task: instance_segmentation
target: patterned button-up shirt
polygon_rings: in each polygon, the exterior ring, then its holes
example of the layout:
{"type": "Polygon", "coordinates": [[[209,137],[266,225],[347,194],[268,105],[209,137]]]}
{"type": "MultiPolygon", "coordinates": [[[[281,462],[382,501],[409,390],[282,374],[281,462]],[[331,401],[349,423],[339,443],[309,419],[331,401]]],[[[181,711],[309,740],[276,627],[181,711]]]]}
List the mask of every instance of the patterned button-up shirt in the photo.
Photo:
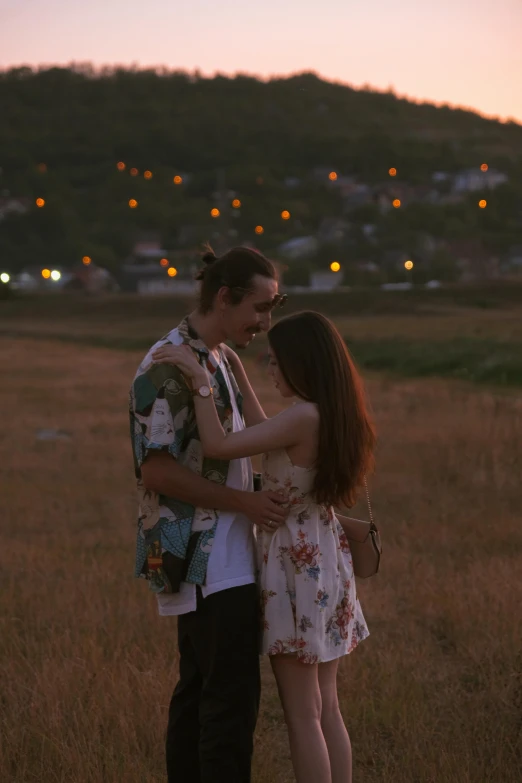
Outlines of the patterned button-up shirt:
{"type": "MultiPolygon", "coordinates": [[[[185,320],[153,346],[138,369],[130,391],[130,429],[139,502],[135,576],[148,579],[150,588],[157,593],[178,593],[181,580],[197,584],[205,584],[207,564],[217,524],[218,512],[214,509],[204,509],[146,489],[142,481],[141,466],[150,451],[163,451],[169,453],[181,464],[207,479],[223,485],[227,481],[229,461],[204,457],[197,427],[193,397],[184,377],[177,367],[167,364],[153,364],[151,354],[157,347],[170,343],[177,345],[189,344],[199,361],[209,372],[219,419],[226,433],[232,430],[232,408],[227,385],[220,368],[213,355],[185,320]]],[[[242,412],[242,398],[231,370],[221,351],[221,361],[225,364],[240,413],[242,412]]]]}

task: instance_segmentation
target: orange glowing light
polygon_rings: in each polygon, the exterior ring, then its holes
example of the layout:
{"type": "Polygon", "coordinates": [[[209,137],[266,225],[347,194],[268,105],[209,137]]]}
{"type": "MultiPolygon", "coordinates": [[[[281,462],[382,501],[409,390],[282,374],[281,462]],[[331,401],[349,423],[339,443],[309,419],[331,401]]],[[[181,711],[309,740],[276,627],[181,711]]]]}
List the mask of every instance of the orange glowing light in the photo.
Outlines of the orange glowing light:
{"type": "Polygon", "coordinates": [[[340,271],[341,267],[340,263],[336,261],[335,261],[331,263],[330,266],[331,271],[336,273],[340,271]]]}
{"type": "Polygon", "coordinates": [[[151,179],[153,175],[151,171],[150,170],[146,170],[144,173],[144,178],[147,179],[151,179]]]}
{"type": "Polygon", "coordinates": [[[175,277],[177,274],[177,269],[174,267],[169,267],[167,271],[168,276],[171,277],[175,277]]]}
{"type": "Polygon", "coordinates": [[[257,235],[261,235],[264,233],[264,229],[263,226],[259,225],[258,224],[255,228],[255,232],[257,235]]]}
{"type": "Polygon", "coordinates": [[[138,205],[138,201],[134,199],[130,199],[128,203],[130,208],[136,208],[138,205]]]}
{"type": "Polygon", "coordinates": [[[479,207],[482,209],[486,208],[487,204],[487,202],[485,199],[481,199],[478,203],[479,207]]]}
{"type": "Polygon", "coordinates": [[[130,175],[134,177],[138,175],[139,173],[138,169],[134,167],[130,169],[130,175]]]}
{"type": "Polygon", "coordinates": [[[409,260],[408,260],[404,262],[404,265],[405,269],[409,271],[413,269],[414,265],[413,261],[409,260]]]}
{"type": "Polygon", "coordinates": [[[160,260],[160,264],[163,268],[164,267],[168,266],[169,262],[167,258],[161,258],[160,260]]]}
{"type": "Polygon", "coordinates": [[[232,207],[236,209],[239,209],[241,206],[241,201],[237,198],[232,201],[232,207]]]}
{"type": "Polygon", "coordinates": [[[47,171],[47,165],[44,163],[39,163],[37,167],[37,170],[41,173],[46,173],[47,171]]]}
{"type": "Polygon", "coordinates": [[[290,212],[287,210],[283,210],[281,213],[281,218],[284,220],[289,220],[291,216],[290,212]]]}
{"type": "Polygon", "coordinates": [[[51,276],[51,270],[44,268],[41,272],[42,277],[45,279],[49,279],[51,276]]]}
{"type": "Polygon", "coordinates": [[[38,208],[40,208],[44,207],[45,203],[45,200],[42,198],[37,198],[35,203],[38,208]]]}
{"type": "Polygon", "coordinates": [[[216,208],[213,208],[210,213],[210,214],[212,218],[216,218],[220,217],[220,210],[216,208]]]}
{"type": "Polygon", "coordinates": [[[401,203],[400,199],[394,199],[392,203],[393,207],[396,208],[400,208],[401,204],[401,203]]]}
{"type": "Polygon", "coordinates": [[[484,172],[488,171],[488,167],[489,168],[487,163],[482,163],[480,167],[481,171],[484,172]]]}
{"type": "Polygon", "coordinates": [[[334,182],[335,181],[338,179],[338,175],[335,171],[331,171],[328,176],[330,181],[334,182]]]}
{"type": "Polygon", "coordinates": [[[391,168],[390,168],[388,172],[391,177],[395,177],[397,174],[397,169],[393,167],[391,168]]]}
{"type": "Polygon", "coordinates": [[[90,257],[86,255],[82,259],[82,263],[86,266],[90,265],[92,261],[91,257],[90,257]]]}
{"type": "Polygon", "coordinates": [[[174,184],[178,185],[182,184],[183,180],[181,176],[180,175],[176,175],[173,179],[174,184]]]}
{"type": "Polygon", "coordinates": [[[124,171],[126,167],[126,164],[123,162],[121,161],[117,163],[117,167],[118,171],[124,171]]]}

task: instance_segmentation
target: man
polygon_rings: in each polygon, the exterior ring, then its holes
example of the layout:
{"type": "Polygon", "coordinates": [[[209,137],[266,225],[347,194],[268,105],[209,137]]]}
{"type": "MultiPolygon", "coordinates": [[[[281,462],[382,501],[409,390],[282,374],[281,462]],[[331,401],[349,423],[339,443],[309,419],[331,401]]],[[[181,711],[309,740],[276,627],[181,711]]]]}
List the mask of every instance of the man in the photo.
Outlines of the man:
{"type": "Polygon", "coordinates": [[[212,395],[224,428],[229,431],[244,428],[241,394],[220,346],[228,338],[241,348],[247,346],[259,331],[269,330],[272,308],[281,302],[274,265],[260,254],[247,248],[235,248],[218,259],[210,251],[204,255],[199,307],[151,349],[138,369],[130,393],[130,423],[139,498],[136,575],[146,577],[157,598],[161,616],[178,616],[178,642],[180,657],[180,677],[170,704],[166,743],[168,783],[249,783],[253,738],[259,703],[259,617],[254,565],[253,524],[272,530],[286,518],[281,496],[271,492],[253,492],[250,459],[224,461],[203,457],[194,411],[194,394],[212,395]],[[152,353],[165,343],[188,344],[207,371],[209,384],[192,390],[178,368],[168,364],[153,364],[152,353]]]}

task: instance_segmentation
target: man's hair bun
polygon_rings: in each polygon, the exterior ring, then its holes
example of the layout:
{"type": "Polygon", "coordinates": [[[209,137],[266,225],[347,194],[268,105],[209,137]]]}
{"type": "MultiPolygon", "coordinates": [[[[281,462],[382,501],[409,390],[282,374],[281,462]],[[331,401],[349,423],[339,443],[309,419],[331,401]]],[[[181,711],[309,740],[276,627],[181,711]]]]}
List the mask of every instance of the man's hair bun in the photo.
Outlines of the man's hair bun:
{"type": "Polygon", "coordinates": [[[205,265],[197,274],[195,278],[197,280],[202,280],[204,277],[208,266],[211,265],[217,261],[217,257],[211,247],[207,245],[204,253],[202,256],[202,261],[205,265]]]}

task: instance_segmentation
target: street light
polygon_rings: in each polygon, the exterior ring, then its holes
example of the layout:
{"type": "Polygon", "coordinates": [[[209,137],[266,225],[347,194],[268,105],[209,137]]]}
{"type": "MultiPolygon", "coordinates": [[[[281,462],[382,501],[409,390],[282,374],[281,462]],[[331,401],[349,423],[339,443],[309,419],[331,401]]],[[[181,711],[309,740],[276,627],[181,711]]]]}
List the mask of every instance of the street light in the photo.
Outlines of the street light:
{"type": "Polygon", "coordinates": [[[177,274],[177,269],[174,267],[169,267],[167,271],[168,276],[171,277],[175,277],[177,274]]]}
{"type": "Polygon", "coordinates": [[[182,184],[183,180],[181,176],[180,175],[176,175],[173,179],[174,184],[178,185],[182,184]]]}
{"type": "Polygon", "coordinates": [[[44,279],[49,279],[51,276],[51,272],[49,269],[45,268],[41,271],[41,274],[44,279]]]}
{"type": "Polygon", "coordinates": [[[401,204],[401,203],[400,199],[394,199],[392,203],[393,207],[396,208],[400,208],[401,204]]]}
{"type": "Polygon", "coordinates": [[[160,265],[163,267],[167,267],[169,264],[169,262],[167,258],[161,258],[160,261],[160,265]]]}
{"type": "Polygon", "coordinates": [[[10,279],[10,275],[7,273],[4,273],[0,274],[0,281],[5,284],[9,283],[10,279]]]}
{"type": "Polygon", "coordinates": [[[281,218],[284,220],[289,220],[291,216],[290,212],[287,210],[283,210],[281,213],[281,218]]]}
{"type": "Polygon", "coordinates": [[[334,171],[333,171],[329,173],[329,180],[333,182],[337,180],[338,178],[338,174],[334,171]]]}
{"type": "Polygon", "coordinates": [[[232,207],[235,209],[239,209],[241,206],[241,201],[237,198],[232,201],[232,207]]]}
{"type": "Polygon", "coordinates": [[[414,264],[411,260],[407,260],[404,264],[405,269],[409,271],[413,269],[414,265],[414,264]]]}
{"type": "Polygon", "coordinates": [[[263,226],[259,225],[258,224],[255,228],[255,232],[257,235],[261,235],[264,233],[264,229],[263,226]]]}
{"type": "Polygon", "coordinates": [[[86,255],[82,259],[82,263],[86,266],[90,265],[92,261],[91,257],[90,257],[86,255]]]}
{"type": "Polygon", "coordinates": [[[397,174],[397,169],[393,167],[391,168],[390,168],[388,172],[391,177],[395,177],[397,174]]]}
{"type": "Polygon", "coordinates": [[[137,207],[138,205],[138,201],[135,199],[130,199],[128,203],[129,207],[133,209],[137,207]]]}
{"type": "Polygon", "coordinates": [[[126,167],[126,164],[122,161],[121,161],[117,163],[117,167],[118,171],[124,171],[126,167]]]}
{"type": "Polygon", "coordinates": [[[57,281],[60,280],[61,276],[61,272],[57,270],[53,270],[50,276],[53,281],[57,281]]]}
{"type": "Polygon", "coordinates": [[[340,271],[341,267],[340,263],[336,261],[335,261],[330,264],[330,268],[332,272],[336,273],[340,271]]]}
{"type": "Polygon", "coordinates": [[[480,167],[480,168],[482,172],[487,172],[489,167],[487,163],[482,163],[480,167]]]}
{"type": "Polygon", "coordinates": [[[485,199],[481,199],[478,203],[478,206],[482,209],[486,208],[487,204],[487,202],[485,199]]]}
{"type": "Polygon", "coordinates": [[[130,169],[130,175],[133,176],[133,177],[138,175],[139,173],[138,169],[134,167],[130,169]]]}
{"type": "Polygon", "coordinates": [[[153,175],[151,171],[150,170],[146,170],[144,173],[144,178],[147,179],[151,179],[153,175]]]}
{"type": "Polygon", "coordinates": [[[213,208],[210,213],[211,217],[215,219],[220,217],[220,210],[217,208],[213,208]]]}
{"type": "Polygon", "coordinates": [[[35,203],[38,208],[40,208],[44,207],[45,203],[45,200],[42,198],[37,198],[35,203]]]}

